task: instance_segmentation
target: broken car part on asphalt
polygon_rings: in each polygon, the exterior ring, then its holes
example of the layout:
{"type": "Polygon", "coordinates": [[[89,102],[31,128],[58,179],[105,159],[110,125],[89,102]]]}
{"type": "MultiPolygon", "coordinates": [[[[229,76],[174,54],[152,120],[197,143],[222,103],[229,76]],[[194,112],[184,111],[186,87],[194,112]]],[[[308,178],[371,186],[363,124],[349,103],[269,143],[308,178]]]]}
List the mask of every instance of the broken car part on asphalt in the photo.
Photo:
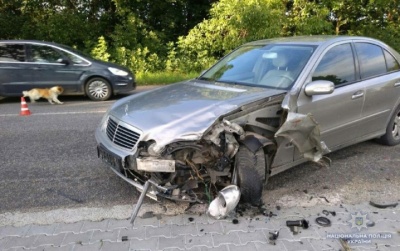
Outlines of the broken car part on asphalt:
{"type": "Polygon", "coordinates": [[[386,145],[400,144],[400,90],[398,82],[400,78],[400,54],[380,41],[364,37],[318,36],[308,36],[256,41],[239,47],[202,74],[198,78],[135,94],[116,101],[104,115],[96,131],[98,157],[108,164],[117,175],[142,192],[147,180],[152,182],[142,194],[156,200],[165,199],[177,201],[211,203],[209,211],[217,217],[223,217],[233,209],[222,207],[224,198],[219,191],[234,184],[240,191],[240,201],[255,206],[261,206],[263,187],[269,177],[307,161],[322,161],[325,153],[377,137],[386,145]],[[378,55],[380,59],[373,68],[360,62],[375,62],[371,55],[378,55]]]}
{"type": "Polygon", "coordinates": [[[219,192],[218,196],[210,203],[207,213],[217,219],[220,219],[226,216],[235,209],[240,199],[240,189],[235,185],[231,185],[224,188],[220,191],[219,192]]]}
{"type": "Polygon", "coordinates": [[[379,203],[372,201],[371,200],[369,204],[374,207],[382,209],[385,208],[393,208],[397,206],[398,205],[397,201],[396,203],[379,203]]]}
{"type": "Polygon", "coordinates": [[[304,229],[308,229],[309,227],[309,222],[304,219],[302,220],[290,221],[286,221],[286,226],[288,226],[292,232],[294,234],[298,234],[299,230],[297,229],[300,227],[304,229]]]}
{"type": "Polygon", "coordinates": [[[336,212],[334,211],[323,210],[322,213],[327,216],[329,216],[331,213],[332,216],[336,216],[336,212]]]}
{"type": "Polygon", "coordinates": [[[279,235],[279,231],[275,231],[273,232],[269,232],[269,243],[273,245],[276,245],[276,240],[277,240],[279,235]]]}
{"type": "Polygon", "coordinates": [[[300,220],[292,221],[286,221],[286,226],[291,227],[295,227],[293,226],[299,227],[303,227],[301,228],[307,229],[309,226],[309,222],[304,219],[300,220]]]}
{"type": "Polygon", "coordinates": [[[316,221],[317,224],[324,227],[328,227],[331,226],[331,222],[328,218],[321,216],[319,217],[317,217],[315,221],[316,221]]]}

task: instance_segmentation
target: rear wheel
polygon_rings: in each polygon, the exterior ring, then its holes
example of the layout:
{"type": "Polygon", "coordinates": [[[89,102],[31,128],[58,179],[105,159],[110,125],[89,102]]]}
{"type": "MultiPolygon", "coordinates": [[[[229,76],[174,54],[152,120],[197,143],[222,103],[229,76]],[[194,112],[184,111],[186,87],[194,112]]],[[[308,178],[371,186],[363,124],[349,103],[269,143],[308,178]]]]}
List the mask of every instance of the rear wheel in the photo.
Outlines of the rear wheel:
{"type": "Polygon", "coordinates": [[[400,143],[400,105],[396,110],[389,122],[387,126],[385,135],[383,135],[380,139],[381,142],[386,145],[392,146],[396,145],[400,143]]]}
{"type": "Polygon", "coordinates": [[[103,101],[107,100],[111,97],[112,91],[111,87],[107,80],[106,80],[102,78],[93,78],[88,81],[85,87],[85,91],[87,96],[92,100],[97,101],[103,101]]]}
{"type": "Polygon", "coordinates": [[[265,157],[263,149],[261,148],[254,153],[243,145],[240,146],[235,158],[235,168],[237,172],[237,183],[240,189],[241,193],[241,201],[243,202],[252,204],[254,206],[260,206],[262,202],[262,198],[263,184],[266,180],[267,174],[265,157]]]}

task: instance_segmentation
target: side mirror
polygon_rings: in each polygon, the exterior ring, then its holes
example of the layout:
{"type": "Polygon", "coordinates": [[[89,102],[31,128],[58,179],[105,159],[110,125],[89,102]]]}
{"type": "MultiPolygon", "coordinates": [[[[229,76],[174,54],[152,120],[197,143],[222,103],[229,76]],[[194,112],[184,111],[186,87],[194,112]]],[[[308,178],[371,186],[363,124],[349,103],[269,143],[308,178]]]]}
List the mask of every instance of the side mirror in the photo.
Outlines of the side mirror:
{"type": "Polygon", "coordinates": [[[305,87],[305,94],[308,96],[319,95],[332,94],[335,88],[333,82],[324,80],[318,80],[307,84],[305,87]]]}

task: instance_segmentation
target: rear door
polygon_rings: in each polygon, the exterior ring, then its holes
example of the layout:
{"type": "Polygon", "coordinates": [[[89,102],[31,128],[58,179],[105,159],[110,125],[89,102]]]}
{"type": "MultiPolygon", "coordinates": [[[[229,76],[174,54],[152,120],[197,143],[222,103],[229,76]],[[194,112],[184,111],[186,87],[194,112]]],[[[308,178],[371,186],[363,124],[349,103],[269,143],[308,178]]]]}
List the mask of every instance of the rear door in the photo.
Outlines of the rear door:
{"type": "Polygon", "coordinates": [[[32,44],[29,46],[30,58],[31,61],[34,65],[34,82],[36,86],[49,88],[56,85],[61,85],[65,89],[64,93],[73,93],[78,92],[83,88],[80,88],[81,84],[80,78],[83,73],[83,69],[81,66],[77,66],[65,56],[64,52],[52,46],[41,44],[32,44]]]}
{"type": "Polygon", "coordinates": [[[365,90],[364,83],[357,81],[356,66],[352,44],[348,42],[331,46],[322,53],[314,68],[311,73],[311,80],[327,80],[335,83],[335,89],[332,94],[324,95],[316,95],[309,97],[301,92],[298,99],[298,112],[304,114],[311,113],[320,126],[321,138],[326,144],[328,148],[333,149],[354,140],[362,135],[362,130],[360,130],[361,122],[361,114],[365,96],[365,90]]]}
{"type": "Polygon", "coordinates": [[[31,89],[33,85],[32,80],[33,76],[33,72],[31,70],[31,64],[27,62],[26,57],[25,43],[9,42],[4,43],[0,43],[0,95],[7,96],[22,96],[22,91],[31,89]]]}
{"type": "Polygon", "coordinates": [[[360,76],[366,89],[365,98],[365,102],[362,113],[363,127],[363,136],[367,137],[371,135],[382,134],[385,132],[387,123],[389,119],[391,111],[394,109],[397,101],[400,97],[400,68],[399,64],[393,55],[387,50],[378,45],[367,42],[355,42],[355,48],[357,53],[360,70],[360,76]]]}

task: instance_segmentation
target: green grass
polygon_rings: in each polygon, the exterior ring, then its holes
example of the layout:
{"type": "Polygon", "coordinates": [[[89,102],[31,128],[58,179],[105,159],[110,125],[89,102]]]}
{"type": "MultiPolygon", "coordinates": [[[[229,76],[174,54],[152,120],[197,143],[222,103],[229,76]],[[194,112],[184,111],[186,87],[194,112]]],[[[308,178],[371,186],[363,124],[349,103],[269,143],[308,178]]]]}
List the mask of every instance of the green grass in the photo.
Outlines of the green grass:
{"type": "Polygon", "coordinates": [[[155,72],[153,73],[137,73],[136,75],[136,79],[137,85],[160,85],[173,83],[182,81],[194,78],[200,75],[198,74],[200,73],[193,72],[189,73],[171,72],[155,72]]]}

